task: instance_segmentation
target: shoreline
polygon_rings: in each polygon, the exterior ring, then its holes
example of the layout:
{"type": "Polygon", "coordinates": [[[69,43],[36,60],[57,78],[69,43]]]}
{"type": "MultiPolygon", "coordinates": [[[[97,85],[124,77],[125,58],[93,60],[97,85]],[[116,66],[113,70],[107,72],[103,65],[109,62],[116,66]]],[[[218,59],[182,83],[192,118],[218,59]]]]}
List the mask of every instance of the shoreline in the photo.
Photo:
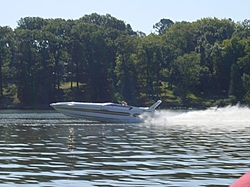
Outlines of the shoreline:
{"type": "MultiPolygon", "coordinates": [[[[193,104],[187,105],[179,105],[167,104],[163,104],[159,106],[158,109],[163,109],[180,110],[191,110],[195,109],[199,110],[206,109],[213,106],[206,107],[208,106],[198,105],[191,105],[193,104]]],[[[54,109],[50,106],[49,105],[36,107],[28,106],[13,105],[10,105],[6,106],[0,106],[0,110],[52,110],[54,109]]]]}

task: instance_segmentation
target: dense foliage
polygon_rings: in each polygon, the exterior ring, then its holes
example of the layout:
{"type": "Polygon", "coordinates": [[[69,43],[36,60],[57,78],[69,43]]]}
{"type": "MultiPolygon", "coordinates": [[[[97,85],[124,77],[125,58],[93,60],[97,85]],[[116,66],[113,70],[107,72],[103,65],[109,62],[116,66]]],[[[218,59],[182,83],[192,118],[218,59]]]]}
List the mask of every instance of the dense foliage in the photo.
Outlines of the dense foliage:
{"type": "Polygon", "coordinates": [[[86,15],[77,20],[51,19],[45,19],[38,17],[29,17],[21,18],[18,22],[18,27],[13,30],[8,27],[0,27],[0,98],[3,99],[8,94],[17,95],[18,100],[25,106],[48,106],[51,102],[67,100],[90,101],[96,102],[125,100],[131,103],[136,104],[162,97],[169,89],[185,103],[189,94],[210,96],[223,95],[232,102],[250,103],[250,20],[236,23],[230,19],[205,18],[192,22],[174,22],[168,19],[162,19],[153,26],[157,32],[147,35],[140,31],[134,32],[130,25],[109,15],[99,15],[95,13],[90,15],[86,15]]]}

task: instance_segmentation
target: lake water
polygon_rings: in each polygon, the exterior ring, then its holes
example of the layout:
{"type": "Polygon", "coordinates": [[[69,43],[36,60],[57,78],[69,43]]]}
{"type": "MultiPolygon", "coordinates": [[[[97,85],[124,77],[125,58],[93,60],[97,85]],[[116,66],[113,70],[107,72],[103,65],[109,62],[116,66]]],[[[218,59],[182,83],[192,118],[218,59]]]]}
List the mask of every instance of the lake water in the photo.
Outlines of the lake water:
{"type": "Polygon", "coordinates": [[[69,118],[59,113],[51,111],[26,111],[4,110],[0,111],[0,186],[29,186],[58,186],[62,187],[114,186],[124,187],[131,186],[167,186],[184,187],[207,186],[211,187],[220,186],[228,186],[243,174],[250,170],[250,109],[236,106],[198,111],[182,111],[160,110],[157,114],[157,118],[140,124],[104,124],[69,118]]]}

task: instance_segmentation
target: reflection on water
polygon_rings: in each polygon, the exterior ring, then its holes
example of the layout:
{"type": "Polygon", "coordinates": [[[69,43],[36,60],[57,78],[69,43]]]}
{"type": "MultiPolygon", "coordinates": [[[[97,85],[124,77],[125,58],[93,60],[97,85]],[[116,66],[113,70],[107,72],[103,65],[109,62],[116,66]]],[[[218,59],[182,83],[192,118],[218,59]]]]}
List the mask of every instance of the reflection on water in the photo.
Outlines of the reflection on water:
{"type": "Polygon", "coordinates": [[[220,109],[213,109],[202,111],[159,111],[157,119],[152,119],[140,124],[103,124],[65,117],[59,113],[36,111],[1,111],[0,116],[0,186],[111,186],[212,186],[228,186],[244,173],[250,170],[250,117],[248,108],[228,107],[220,109]]]}

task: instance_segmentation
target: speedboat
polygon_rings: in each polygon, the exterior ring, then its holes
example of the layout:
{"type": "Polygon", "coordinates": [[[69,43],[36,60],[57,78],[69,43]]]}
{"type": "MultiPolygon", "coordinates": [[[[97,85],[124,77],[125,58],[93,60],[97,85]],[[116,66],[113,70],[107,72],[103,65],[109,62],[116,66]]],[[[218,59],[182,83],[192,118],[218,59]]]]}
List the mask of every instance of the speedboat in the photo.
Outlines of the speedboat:
{"type": "Polygon", "coordinates": [[[81,118],[92,121],[107,122],[116,122],[131,123],[142,122],[144,121],[142,116],[153,116],[155,112],[155,109],[160,105],[162,101],[160,99],[151,106],[149,107],[140,107],[130,106],[125,103],[120,104],[108,102],[109,103],[100,103],[78,102],[63,102],[51,103],[50,106],[54,108],[57,111],[65,115],[70,117],[81,118]]]}

